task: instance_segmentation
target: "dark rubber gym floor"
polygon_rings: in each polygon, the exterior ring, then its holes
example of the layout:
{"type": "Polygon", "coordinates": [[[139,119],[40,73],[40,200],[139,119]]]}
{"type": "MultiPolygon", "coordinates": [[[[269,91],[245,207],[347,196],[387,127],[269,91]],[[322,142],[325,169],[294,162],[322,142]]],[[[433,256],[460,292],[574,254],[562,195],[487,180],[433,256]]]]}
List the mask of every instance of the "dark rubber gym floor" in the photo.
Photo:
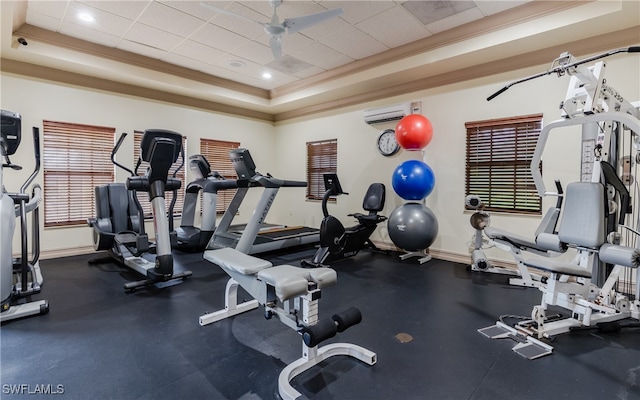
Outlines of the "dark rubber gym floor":
{"type": "MultiPolygon", "coordinates": [[[[532,361],[515,354],[511,340],[489,340],[476,330],[493,324],[501,314],[528,315],[540,296],[538,290],[509,287],[501,276],[467,272],[465,265],[435,260],[419,266],[417,259],[400,261],[396,255],[361,252],[357,257],[332,265],[338,272],[338,285],[324,290],[319,304],[321,319],[356,305],[363,313],[363,322],[327,341],[353,342],[377,353],[378,363],[370,367],[346,356],[333,357],[295,379],[292,386],[312,399],[599,399],[640,399],[640,328],[629,328],[616,333],[583,332],[554,338],[554,354],[532,361]]],[[[86,262],[96,254],[41,261],[45,284],[39,297],[50,301],[50,314],[5,323],[1,329],[1,398],[128,399],[278,399],[277,378],[283,367],[301,356],[301,336],[275,319],[267,321],[259,309],[204,327],[198,326],[199,315],[222,308],[227,275],[218,267],[203,260],[201,254],[177,254],[178,268],[193,270],[193,276],[183,283],[162,289],[144,289],[128,294],[123,291],[123,283],[137,276],[114,264],[90,265],[86,262]],[[57,395],[36,395],[48,386],[57,395]],[[12,390],[22,391],[23,395],[10,394],[12,390]]],[[[306,248],[290,254],[264,256],[275,262],[297,265],[298,260],[311,257],[314,249],[306,248]]]]}

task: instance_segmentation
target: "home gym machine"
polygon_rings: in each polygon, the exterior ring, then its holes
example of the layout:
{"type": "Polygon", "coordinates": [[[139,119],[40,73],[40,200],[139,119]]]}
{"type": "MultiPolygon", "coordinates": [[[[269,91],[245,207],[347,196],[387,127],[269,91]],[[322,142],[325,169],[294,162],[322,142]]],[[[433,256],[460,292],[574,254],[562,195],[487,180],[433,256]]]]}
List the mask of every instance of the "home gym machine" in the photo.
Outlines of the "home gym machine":
{"type": "Polygon", "coordinates": [[[317,229],[301,226],[276,226],[270,230],[265,223],[266,217],[280,188],[295,187],[306,187],[307,183],[303,181],[297,181],[283,180],[256,172],[256,166],[248,149],[240,148],[231,150],[229,154],[237,176],[237,190],[207,246],[208,250],[229,247],[234,248],[245,254],[253,254],[319,242],[319,233],[317,229]],[[251,217],[241,231],[234,229],[231,224],[238,211],[241,204],[248,191],[251,187],[263,187],[263,192],[251,217]]]}
{"type": "Polygon", "coordinates": [[[298,399],[302,395],[289,383],[297,376],[333,356],[339,355],[353,357],[369,365],[375,364],[378,356],[369,350],[351,343],[332,343],[318,348],[320,343],[361,322],[362,316],[357,308],[352,307],[325,320],[319,320],[319,301],[322,289],[335,285],[337,281],[336,271],[326,267],[309,269],[287,265],[273,266],[270,262],[240,252],[231,248],[204,251],[204,259],[220,266],[230,277],[226,287],[225,298],[225,309],[203,315],[198,319],[201,326],[219,321],[259,307],[263,306],[265,319],[275,318],[296,331],[302,336],[302,357],[288,365],[280,374],[278,380],[278,387],[281,398],[285,400],[298,399]],[[255,299],[238,304],[238,285],[255,299]]]}
{"type": "Polygon", "coordinates": [[[357,219],[358,224],[351,227],[345,228],[342,223],[328,212],[327,203],[330,197],[344,194],[349,195],[342,188],[337,175],[332,173],[323,175],[326,190],[322,202],[322,209],[324,217],[321,223],[320,232],[320,246],[311,261],[305,260],[301,261],[301,265],[315,267],[354,256],[361,250],[366,248],[380,250],[370,239],[370,235],[374,232],[379,223],[385,221],[387,217],[377,214],[384,208],[385,200],[385,186],[381,183],[374,183],[370,185],[363,199],[363,208],[369,214],[356,213],[347,215],[357,219]]]}
{"type": "Polygon", "coordinates": [[[180,226],[176,230],[177,248],[188,251],[201,251],[205,249],[216,228],[217,206],[218,191],[225,190],[237,189],[238,185],[235,179],[226,179],[217,172],[211,170],[210,164],[203,155],[197,154],[189,157],[189,168],[196,179],[188,184],[185,191],[185,195],[180,226]],[[202,212],[200,228],[195,226],[195,217],[199,193],[202,193],[202,212]]]}
{"type": "MultiPolygon", "coordinates": [[[[126,283],[124,287],[126,291],[132,291],[140,287],[180,279],[184,280],[192,275],[192,271],[174,272],[174,265],[171,250],[171,232],[169,220],[173,218],[173,200],[167,213],[165,202],[165,191],[172,191],[175,196],[182,182],[174,177],[168,178],[169,170],[183,152],[181,135],[172,131],[156,129],[149,129],[144,132],[140,146],[140,155],[134,171],[116,162],[115,155],[123,142],[127,134],[123,132],[112,151],[111,156],[112,163],[130,173],[125,184],[112,183],[96,187],[96,218],[87,220],[92,229],[95,251],[108,250],[109,259],[113,259],[146,277],[139,281],[126,283]],[[155,256],[152,261],[143,256],[153,250],[145,231],[143,210],[137,196],[138,191],[148,193],[152,208],[155,233],[155,256]],[[142,161],[148,162],[149,167],[144,175],[138,176],[138,169],[142,161]]],[[[102,260],[90,260],[91,264],[102,260]]]]}
{"type": "Polygon", "coordinates": [[[544,341],[560,334],[611,325],[626,318],[640,319],[640,287],[637,283],[637,273],[640,266],[640,202],[632,200],[627,187],[632,187],[640,176],[637,165],[640,160],[640,108],[627,100],[604,79],[606,64],[602,60],[587,68],[584,64],[620,53],[639,53],[640,46],[618,49],[577,61],[568,53],[561,54],[547,71],[509,84],[488,98],[489,101],[515,84],[553,73],[571,76],[565,100],[561,102],[562,118],[545,125],[540,133],[530,165],[531,173],[539,195],[548,195],[539,167],[549,135],[560,128],[580,126],[582,130],[580,181],[568,184],[557,235],[561,243],[575,250],[576,254],[572,261],[535,257],[524,260],[524,266],[545,272],[549,275],[545,284],[539,286],[542,296],[540,303],[533,307],[530,318],[525,317],[513,326],[506,324],[502,319],[492,326],[478,330],[489,338],[510,338],[519,343],[512,350],[525,357],[535,359],[551,353],[554,347],[544,341]],[[550,313],[552,306],[560,310],[563,314],[550,313]]]}
{"type": "Polygon", "coordinates": [[[39,238],[39,204],[41,200],[41,187],[35,183],[30,196],[26,191],[27,187],[31,184],[39,172],[40,168],[40,161],[39,128],[33,127],[33,133],[35,164],[34,170],[21,187],[18,193],[9,193],[4,190],[3,181],[3,174],[5,167],[20,171],[22,167],[11,162],[9,156],[14,154],[18,148],[21,140],[21,116],[17,113],[1,110],[1,121],[0,149],[3,159],[3,163],[0,172],[0,269],[1,303],[0,322],[36,315],[46,314],[49,310],[48,300],[31,300],[31,296],[40,293],[43,280],[39,264],[40,243],[39,238]],[[12,248],[16,217],[20,218],[21,249],[19,258],[13,259],[12,248]],[[29,261],[27,214],[31,214],[31,229],[32,241],[31,257],[29,261]]]}

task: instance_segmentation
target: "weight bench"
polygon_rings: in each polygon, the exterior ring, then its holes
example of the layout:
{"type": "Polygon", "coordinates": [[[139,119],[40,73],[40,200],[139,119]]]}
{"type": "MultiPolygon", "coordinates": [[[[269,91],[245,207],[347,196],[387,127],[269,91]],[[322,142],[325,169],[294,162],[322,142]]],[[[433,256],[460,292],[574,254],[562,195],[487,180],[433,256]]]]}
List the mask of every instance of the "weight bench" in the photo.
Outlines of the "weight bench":
{"type": "Polygon", "coordinates": [[[296,399],[302,396],[289,382],[300,374],[330,357],[337,355],[351,356],[369,365],[376,364],[377,354],[356,345],[347,343],[332,343],[319,348],[319,343],[334,336],[361,321],[361,312],[354,307],[321,322],[318,317],[318,301],[321,296],[321,289],[337,284],[336,270],[325,267],[308,269],[287,265],[273,266],[270,262],[243,253],[232,248],[222,248],[204,252],[204,259],[220,266],[230,277],[226,287],[225,309],[200,316],[199,323],[203,326],[256,308],[261,304],[264,308],[264,316],[268,319],[275,317],[302,335],[303,341],[302,357],[287,366],[281,373],[278,380],[279,394],[284,399],[296,399]],[[238,304],[237,290],[239,285],[255,299],[238,304]]]}

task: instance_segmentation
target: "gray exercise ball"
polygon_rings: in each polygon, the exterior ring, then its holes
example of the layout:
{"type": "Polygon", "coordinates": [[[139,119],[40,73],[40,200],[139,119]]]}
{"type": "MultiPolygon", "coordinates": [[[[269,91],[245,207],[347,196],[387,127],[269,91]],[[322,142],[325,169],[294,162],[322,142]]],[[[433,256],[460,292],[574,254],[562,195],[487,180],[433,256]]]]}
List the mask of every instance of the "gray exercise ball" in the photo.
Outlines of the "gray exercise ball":
{"type": "Polygon", "coordinates": [[[395,209],[391,214],[388,220],[388,230],[390,238],[396,246],[407,251],[417,251],[426,249],[434,242],[438,232],[438,222],[436,217],[430,209],[421,203],[412,202],[408,202],[395,209]]]}

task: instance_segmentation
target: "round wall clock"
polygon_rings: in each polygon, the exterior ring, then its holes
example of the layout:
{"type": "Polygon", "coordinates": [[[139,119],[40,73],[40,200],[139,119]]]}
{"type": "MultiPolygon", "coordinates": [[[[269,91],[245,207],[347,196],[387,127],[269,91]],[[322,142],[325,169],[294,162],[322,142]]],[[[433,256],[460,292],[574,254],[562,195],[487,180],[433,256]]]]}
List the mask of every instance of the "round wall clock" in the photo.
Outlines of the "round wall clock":
{"type": "Polygon", "coordinates": [[[377,147],[379,152],[384,156],[391,156],[395,154],[399,151],[400,147],[396,139],[395,135],[395,131],[392,129],[386,129],[378,136],[377,141],[377,147]]]}

